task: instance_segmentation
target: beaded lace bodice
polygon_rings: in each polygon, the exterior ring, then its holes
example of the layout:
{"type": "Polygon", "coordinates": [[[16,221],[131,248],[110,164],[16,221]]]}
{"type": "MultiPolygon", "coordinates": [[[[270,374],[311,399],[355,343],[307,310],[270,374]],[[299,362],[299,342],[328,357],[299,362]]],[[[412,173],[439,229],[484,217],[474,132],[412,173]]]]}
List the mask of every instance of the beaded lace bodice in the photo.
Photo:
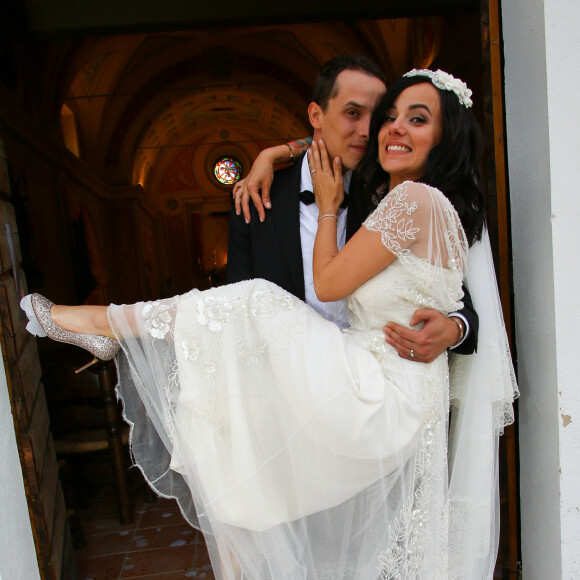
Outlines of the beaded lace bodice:
{"type": "Polygon", "coordinates": [[[462,264],[465,259],[466,244],[459,220],[449,201],[438,191],[420,184],[406,182],[391,192],[364,223],[366,229],[379,232],[384,246],[399,257],[395,262],[355,290],[347,299],[350,333],[365,334],[372,340],[382,344],[384,340],[381,329],[388,320],[406,326],[416,309],[423,308],[433,308],[445,314],[462,308],[462,264]],[[436,232],[439,237],[425,235],[424,229],[431,227],[434,223],[448,226],[448,230],[436,232]],[[419,204],[428,205],[427,213],[419,204]],[[413,187],[413,194],[409,194],[409,186],[413,187]]]}
{"type": "Polygon", "coordinates": [[[414,311],[419,308],[432,308],[444,313],[448,313],[461,308],[462,289],[460,273],[430,265],[409,255],[406,264],[397,261],[355,290],[347,299],[350,331],[380,330],[388,320],[403,325],[407,325],[414,311]]]}

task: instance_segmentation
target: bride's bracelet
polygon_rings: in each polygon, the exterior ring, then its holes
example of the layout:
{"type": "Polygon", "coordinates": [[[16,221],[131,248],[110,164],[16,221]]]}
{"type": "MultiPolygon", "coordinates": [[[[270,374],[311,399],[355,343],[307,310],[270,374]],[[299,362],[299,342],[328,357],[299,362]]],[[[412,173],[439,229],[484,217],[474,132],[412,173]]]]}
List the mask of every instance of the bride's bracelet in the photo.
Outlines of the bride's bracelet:
{"type": "Polygon", "coordinates": [[[321,219],[329,217],[335,218],[338,222],[338,215],[334,214],[324,214],[320,216],[319,216],[317,221],[320,222],[321,219]]]}

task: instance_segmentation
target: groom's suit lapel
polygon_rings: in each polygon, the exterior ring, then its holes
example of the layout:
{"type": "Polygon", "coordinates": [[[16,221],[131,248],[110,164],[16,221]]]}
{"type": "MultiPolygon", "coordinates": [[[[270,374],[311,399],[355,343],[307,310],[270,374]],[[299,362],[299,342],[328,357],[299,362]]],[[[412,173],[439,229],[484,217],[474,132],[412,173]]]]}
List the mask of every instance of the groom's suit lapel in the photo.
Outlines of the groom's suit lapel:
{"type": "MultiPolygon", "coordinates": [[[[283,262],[272,266],[278,268],[288,268],[294,284],[296,296],[305,300],[303,263],[300,233],[300,205],[299,198],[302,158],[299,158],[293,166],[276,174],[271,192],[272,200],[272,209],[268,212],[264,225],[268,228],[270,239],[278,241],[283,262]]],[[[346,236],[347,241],[358,230],[363,220],[356,210],[356,204],[352,204],[347,213],[346,236]]]]}
{"type": "Polygon", "coordinates": [[[302,162],[300,158],[291,169],[280,175],[275,186],[275,199],[273,190],[272,197],[272,210],[264,222],[270,230],[271,237],[278,240],[282,253],[283,258],[291,274],[296,290],[296,294],[299,298],[304,299],[304,278],[300,231],[300,224],[299,197],[301,169],[302,162]]]}

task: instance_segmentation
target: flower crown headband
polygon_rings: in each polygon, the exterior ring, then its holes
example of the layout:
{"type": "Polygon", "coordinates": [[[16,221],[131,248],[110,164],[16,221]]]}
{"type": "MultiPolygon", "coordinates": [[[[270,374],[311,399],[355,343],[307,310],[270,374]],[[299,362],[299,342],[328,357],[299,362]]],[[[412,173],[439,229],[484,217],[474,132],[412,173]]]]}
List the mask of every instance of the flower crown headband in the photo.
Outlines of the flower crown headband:
{"type": "Polygon", "coordinates": [[[430,79],[434,86],[442,90],[451,91],[455,93],[458,98],[460,103],[467,108],[470,108],[473,104],[471,98],[472,92],[463,81],[441,70],[434,71],[427,69],[414,69],[402,75],[405,77],[424,76],[430,79]]]}

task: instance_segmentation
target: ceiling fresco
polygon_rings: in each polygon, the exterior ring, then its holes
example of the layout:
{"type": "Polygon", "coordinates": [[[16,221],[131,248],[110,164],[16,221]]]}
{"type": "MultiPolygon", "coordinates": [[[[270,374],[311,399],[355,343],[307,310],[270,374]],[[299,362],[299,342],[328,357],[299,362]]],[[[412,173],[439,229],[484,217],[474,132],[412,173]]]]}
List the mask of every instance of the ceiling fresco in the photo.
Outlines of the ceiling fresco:
{"type": "Polygon", "coordinates": [[[61,84],[52,91],[60,100],[52,110],[60,112],[65,104],[67,115],[73,114],[78,156],[110,185],[141,185],[145,194],[162,205],[167,193],[183,198],[202,199],[206,196],[225,196],[228,191],[212,176],[213,164],[217,154],[237,156],[247,172],[253,158],[263,147],[310,134],[307,112],[312,82],[323,63],[334,56],[345,53],[364,53],[376,60],[390,79],[407,70],[414,60],[423,64],[425,60],[413,50],[414,38],[428,25],[431,32],[428,43],[433,52],[426,57],[432,59],[440,32],[440,18],[401,18],[401,19],[295,24],[145,33],[95,37],[69,41],[65,58],[60,43],[52,43],[61,84]]]}

